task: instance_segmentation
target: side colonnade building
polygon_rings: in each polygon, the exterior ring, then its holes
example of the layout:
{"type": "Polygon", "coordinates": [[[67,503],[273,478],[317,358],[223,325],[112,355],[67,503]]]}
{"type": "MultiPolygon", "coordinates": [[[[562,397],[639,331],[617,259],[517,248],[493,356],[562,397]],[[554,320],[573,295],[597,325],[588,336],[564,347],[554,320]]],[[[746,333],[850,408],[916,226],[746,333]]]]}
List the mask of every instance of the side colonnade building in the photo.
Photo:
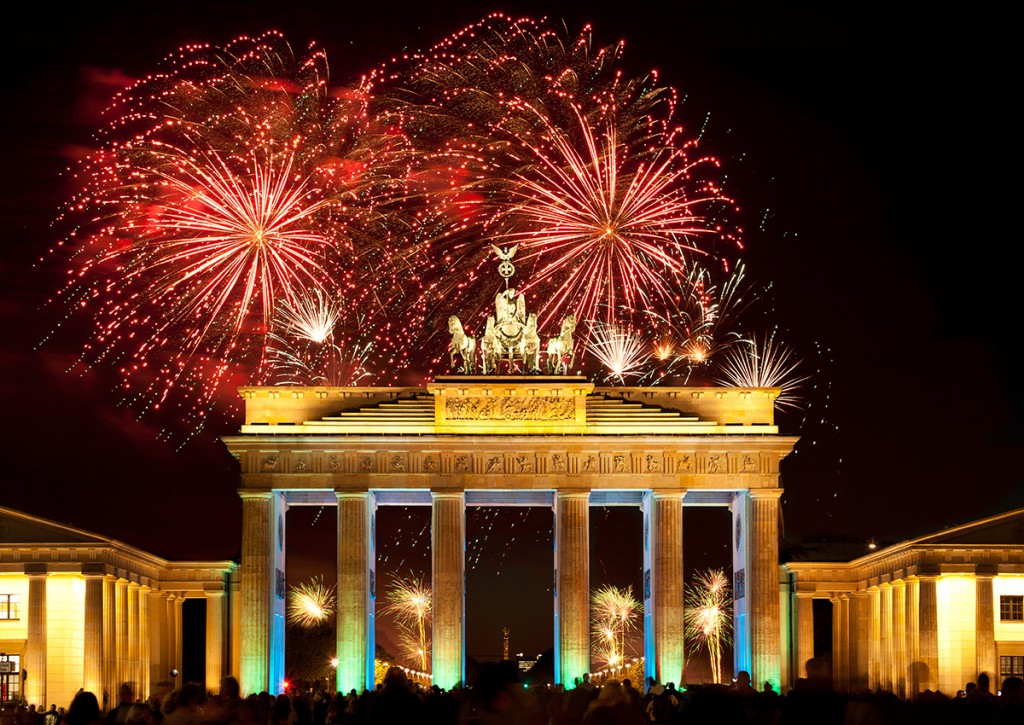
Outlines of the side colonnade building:
{"type": "Polygon", "coordinates": [[[1018,509],[889,546],[848,562],[798,561],[786,563],[786,605],[792,667],[799,676],[805,663],[814,656],[814,600],[829,600],[831,604],[833,680],[839,689],[854,691],[866,689],[890,691],[901,697],[912,698],[926,690],[940,690],[951,697],[981,673],[988,674],[994,691],[1007,676],[1024,677],[1024,509],[1018,509]]]}
{"type": "Polygon", "coordinates": [[[237,669],[238,636],[232,636],[231,587],[237,588],[236,564],[230,561],[194,562],[169,561],[105,537],[0,506],[0,701],[24,701],[46,709],[52,703],[67,707],[80,687],[95,694],[101,706],[114,707],[120,685],[129,682],[136,697],[147,698],[158,682],[171,679],[170,672],[182,668],[182,605],[187,598],[206,599],[205,639],[206,687],[217,692],[221,677],[237,669]]]}
{"type": "Polygon", "coordinates": [[[240,670],[243,692],[280,691],[284,676],[286,510],[295,505],[337,506],[337,689],[344,692],[374,687],[375,563],[375,513],[379,505],[431,506],[433,614],[433,683],[447,689],[465,677],[465,512],[467,506],[546,506],[553,510],[555,538],[553,557],[556,680],[567,685],[590,669],[589,509],[593,505],[638,506],[643,512],[645,667],[661,682],[683,682],[684,664],[683,506],[721,506],[730,508],[735,598],[735,669],[749,670],[755,682],[781,685],[789,669],[782,657],[779,539],[779,465],[798,439],[780,435],[773,419],[778,388],[638,387],[597,388],[579,376],[444,376],[422,388],[251,387],[239,390],[245,402],[245,422],[239,434],[222,439],[240,463],[243,524],[240,600],[240,670]]]}

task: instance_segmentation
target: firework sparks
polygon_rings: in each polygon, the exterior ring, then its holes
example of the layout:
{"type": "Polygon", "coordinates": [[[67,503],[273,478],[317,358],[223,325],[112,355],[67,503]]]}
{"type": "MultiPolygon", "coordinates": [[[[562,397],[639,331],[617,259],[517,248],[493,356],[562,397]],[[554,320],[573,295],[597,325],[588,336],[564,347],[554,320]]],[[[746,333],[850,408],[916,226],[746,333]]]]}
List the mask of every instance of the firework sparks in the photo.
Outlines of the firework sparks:
{"type": "MultiPolygon", "coordinates": [[[[92,332],[82,345],[83,364],[112,363],[118,367],[129,406],[158,408],[179,391],[175,403],[200,420],[222,392],[236,398],[227,383],[261,383],[267,380],[266,356],[275,312],[287,307],[294,313],[286,328],[292,332],[308,322],[315,300],[330,300],[337,285],[360,303],[344,309],[369,315],[387,307],[381,293],[395,286],[370,287],[352,275],[355,268],[381,264],[394,253],[391,230],[406,224],[400,209],[381,210],[405,180],[401,135],[379,128],[367,114],[364,89],[328,90],[326,57],[318,50],[297,61],[281,34],[270,32],[256,38],[243,37],[222,48],[188,45],[166,59],[164,69],[119,93],[108,112],[115,117],[99,135],[100,146],[74,171],[80,190],[68,203],[58,222],[73,227],[65,241],[73,265],[60,296],[75,314],[92,315],[92,332]]],[[[317,334],[316,324],[299,334],[317,334]]]]}
{"type": "Polygon", "coordinates": [[[291,623],[305,627],[312,627],[327,622],[335,610],[335,591],[333,586],[327,588],[321,579],[314,579],[309,582],[291,587],[289,595],[287,616],[291,623]]]}
{"type": "Polygon", "coordinates": [[[721,683],[722,677],[721,667],[722,647],[729,645],[732,625],[732,599],[729,582],[723,570],[715,569],[695,574],[694,582],[686,589],[684,616],[686,635],[691,653],[696,653],[702,646],[708,650],[712,668],[712,675],[714,683],[721,683]]]}
{"type": "Polygon", "coordinates": [[[409,661],[416,662],[419,670],[427,671],[430,659],[430,633],[428,628],[432,615],[432,589],[419,578],[411,577],[407,579],[397,579],[386,596],[387,604],[381,611],[392,616],[399,630],[399,643],[409,661]]]}
{"type": "Polygon", "coordinates": [[[624,588],[608,585],[594,591],[591,598],[592,632],[594,636],[596,658],[603,661],[607,667],[621,666],[627,657],[628,636],[636,630],[640,617],[640,604],[633,595],[631,586],[624,588]]]}
{"type": "Polygon", "coordinates": [[[594,326],[592,338],[587,342],[587,349],[607,370],[606,380],[617,378],[622,383],[627,376],[638,376],[642,374],[642,368],[650,356],[646,349],[646,344],[630,330],[613,324],[601,323],[594,326]]]}
{"type": "Polygon", "coordinates": [[[482,314],[490,299],[474,282],[485,273],[488,257],[482,236],[522,244],[517,262],[527,282],[520,287],[538,303],[541,327],[572,313],[581,320],[580,339],[587,340],[599,310],[637,327],[642,315],[654,309],[667,316],[677,303],[677,289],[691,266],[687,256],[718,255],[717,242],[741,246],[728,221],[734,206],[713,179],[716,160],[695,154],[695,141],[685,139],[675,120],[676,91],[659,83],[656,73],[631,80],[619,67],[623,45],[593,48],[588,25],[576,38],[568,38],[538,22],[495,14],[441,42],[426,54],[414,54],[377,72],[374,83],[384,115],[399,125],[422,150],[415,173],[422,193],[422,250],[430,262],[421,295],[412,305],[431,319],[439,299],[458,303],[470,319],[482,314]]]}
{"type": "Polygon", "coordinates": [[[697,237],[714,233],[699,210],[710,202],[721,202],[721,195],[710,186],[695,196],[686,181],[693,175],[696,163],[687,159],[686,148],[675,147],[671,138],[645,140],[648,146],[661,144],[656,152],[633,155],[617,141],[615,126],[610,122],[600,138],[580,114],[578,131],[584,150],[579,151],[566,132],[549,127],[546,132],[551,150],[532,145],[538,168],[523,172],[513,193],[518,199],[509,212],[510,223],[524,230],[509,232],[506,236],[524,243],[523,262],[533,261],[533,274],[526,288],[552,286],[558,291],[541,308],[545,319],[572,310],[584,319],[596,320],[602,306],[610,312],[623,307],[632,310],[660,309],[674,305],[674,292],[687,274],[687,253],[700,253],[697,237]]]}
{"type": "Polygon", "coordinates": [[[294,300],[284,300],[280,308],[281,326],[287,329],[293,335],[317,344],[323,343],[332,335],[341,312],[337,301],[330,298],[315,286],[311,294],[307,293],[294,300]]]}
{"type": "Polygon", "coordinates": [[[720,369],[722,377],[718,382],[724,385],[739,387],[780,387],[782,392],[774,403],[781,408],[800,408],[803,401],[797,393],[809,376],[800,374],[801,360],[786,346],[777,342],[774,331],[759,341],[755,334],[749,342],[738,345],[725,354],[720,369]]]}
{"type": "Polygon", "coordinates": [[[708,366],[720,355],[740,342],[742,338],[734,328],[737,318],[753,301],[753,294],[745,284],[745,267],[741,262],[722,283],[715,283],[711,268],[693,265],[677,294],[678,301],[675,308],[667,315],[651,312],[648,323],[658,331],[652,354],[661,365],[650,371],[660,377],[677,374],[688,380],[694,371],[708,366]]]}

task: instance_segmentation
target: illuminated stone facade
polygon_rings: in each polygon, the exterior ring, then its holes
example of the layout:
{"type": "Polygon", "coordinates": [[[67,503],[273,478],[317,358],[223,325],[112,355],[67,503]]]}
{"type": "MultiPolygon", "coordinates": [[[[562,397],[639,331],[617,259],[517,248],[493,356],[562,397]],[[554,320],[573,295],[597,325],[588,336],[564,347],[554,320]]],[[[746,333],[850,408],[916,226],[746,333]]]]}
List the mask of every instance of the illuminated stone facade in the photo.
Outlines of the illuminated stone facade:
{"type": "Polygon", "coordinates": [[[778,389],[702,388],[598,388],[581,377],[485,377],[449,376],[421,388],[242,388],[246,418],[239,435],[222,439],[240,464],[243,505],[243,544],[241,573],[242,681],[243,691],[280,690],[283,677],[285,511],[295,505],[338,506],[338,690],[373,688],[375,580],[374,515],[381,505],[422,505],[432,507],[433,673],[435,684],[448,688],[463,680],[465,669],[465,507],[477,505],[545,506],[554,510],[554,617],[556,678],[567,685],[589,670],[589,509],[591,505],[634,505],[644,510],[645,646],[647,673],[663,681],[682,682],[684,662],[682,512],[684,506],[722,506],[731,509],[734,561],[738,579],[736,668],[751,670],[756,681],[781,682],[781,639],[778,564],[779,464],[797,441],[780,435],[773,418],[778,389]]]}
{"type": "Polygon", "coordinates": [[[813,600],[826,599],[832,603],[832,669],[836,686],[845,690],[882,689],[910,699],[926,689],[938,689],[951,696],[984,671],[995,686],[1008,674],[1024,675],[1024,508],[931,534],[867,554],[847,563],[823,562],[787,562],[783,598],[787,611],[791,680],[803,675],[803,666],[814,654],[813,600]]]}
{"type": "Polygon", "coordinates": [[[232,562],[171,562],[99,535],[0,507],[0,662],[8,663],[0,674],[0,697],[18,698],[45,708],[54,703],[66,707],[81,687],[113,705],[120,683],[129,682],[140,696],[147,698],[156,682],[168,679],[169,672],[182,666],[182,606],[185,598],[206,598],[206,686],[216,690],[223,675],[238,671],[237,665],[237,638],[230,635],[231,608],[238,604],[230,594],[236,565],[232,562]]]}

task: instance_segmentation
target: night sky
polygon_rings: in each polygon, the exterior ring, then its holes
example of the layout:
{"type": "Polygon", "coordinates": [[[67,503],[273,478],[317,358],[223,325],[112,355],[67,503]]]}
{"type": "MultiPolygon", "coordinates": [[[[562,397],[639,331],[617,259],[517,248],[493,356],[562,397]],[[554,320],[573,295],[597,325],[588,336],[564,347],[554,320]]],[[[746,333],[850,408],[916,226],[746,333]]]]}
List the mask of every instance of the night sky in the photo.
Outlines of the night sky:
{"type": "MultiPolygon", "coordinates": [[[[239,421],[211,424],[181,450],[156,439],[164,422],[117,405],[110,371],[67,375],[76,351],[58,334],[39,348],[54,326],[54,310],[43,305],[61,283],[65,265],[45,255],[57,237],[50,224],[70,188],[63,171],[102,123],[99,113],[110,96],[185,42],[221,42],[276,27],[299,53],[311,39],[327,50],[334,82],[347,83],[394,53],[426,48],[490,10],[563,19],[572,35],[591,21],[597,45],[626,38],[625,68],[637,76],[653,67],[684,96],[682,121],[702,133],[701,148],[722,160],[727,191],[741,203],[748,275],[764,287],[762,308],[814,374],[805,411],[778,416],[783,431],[803,438],[783,467],[783,512],[786,541],[834,539],[891,542],[1024,505],[1021,472],[1024,399],[1019,381],[1016,247],[1020,234],[1010,225],[1019,144],[1009,108],[1019,83],[999,42],[973,48],[975,22],[924,17],[880,3],[851,12],[726,11],[674,2],[672,12],[620,3],[613,9],[583,11],[562,3],[485,5],[450,3],[284,3],[180,3],[85,3],[57,14],[52,6],[30,6],[6,28],[5,58],[0,269],[0,398],[2,405],[0,504],[92,530],[169,558],[237,558],[240,538],[237,469],[216,437],[234,431],[239,421]]],[[[469,652],[485,657],[499,654],[501,626],[513,627],[513,651],[535,654],[550,645],[550,511],[470,511],[469,652]]],[[[593,582],[640,586],[639,511],[593,509],[593,582]]],[[[380,514],[383,572],[429,574],[429,510],[387,509],[380,514]]],[[[292,579],[330,570],[335,544],[331,511],[297,510],[289,515],[292,579]]],[[[687,511],[687,569],[727,563],[728,518],[718,511],[687,511]]]]}

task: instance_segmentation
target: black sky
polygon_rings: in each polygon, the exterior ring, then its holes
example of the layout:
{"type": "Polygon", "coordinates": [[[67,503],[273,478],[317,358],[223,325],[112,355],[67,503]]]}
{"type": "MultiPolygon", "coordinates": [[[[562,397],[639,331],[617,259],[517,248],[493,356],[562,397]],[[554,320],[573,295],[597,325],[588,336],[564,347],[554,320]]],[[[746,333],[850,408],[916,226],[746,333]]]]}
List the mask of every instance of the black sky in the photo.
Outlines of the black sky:
{"type": "MultiPolygon", "coordinates": [[[[1019,382],[1016,248],[1020,234],[1011,225],[1019,144],[1010,107],[1019,84],[1008,51],[992,36],[978,44],[979,18],[934,18],[886,3],[782,13],[774,3],[745,10],[739,5],[672,3],[672,10],[619,3],[602,10],[561,3],[482,5],[475,3],[186,3],[90,3],[57,12],[54,6],[30,6],[7,28],[0,209],[4,242],[0,250],[0,401],[2,405],[0,504],[71,523],[173,558],[230,558],[238,554],[240,519],[236,467],[215,437],[232,429],[206,430],[179,452],[157,440],[155,423],[117,405],[102,372],[82,378],[64,373],[74,353],[56,341],[35,349],[51,325],[42,305],[61,281],[62,265],[37,261],[56,239],[49,225],[68,188],[62,173],[76,147],[88,145],[104,100],[126,82],[152,71],[162,57],[187,41],[223,43],[240,34],[279,28],[299,51],[312,39],[327,50],[334,80],[343,83],[402,50],[422,49],[491,10],[564,19],[571,33],[591,21],[597,44],[626,39],[625,67],[638,76],[653,67],[686,98],[681,111],[689,128],[705,127],[702,146],[724,163],[728,191],[742,203],[749,277],[772,285],[766,311],[817,373],[807,415],[782,415],[783,432],[803,436],[796,453],[783,466],[785,532],[790,541],[823,536],[893,541],[1024,505],[1020,468],[1024,403],[1019,382]]],[[[623,577],[637,568],[630,553],[623,577]]]]}

